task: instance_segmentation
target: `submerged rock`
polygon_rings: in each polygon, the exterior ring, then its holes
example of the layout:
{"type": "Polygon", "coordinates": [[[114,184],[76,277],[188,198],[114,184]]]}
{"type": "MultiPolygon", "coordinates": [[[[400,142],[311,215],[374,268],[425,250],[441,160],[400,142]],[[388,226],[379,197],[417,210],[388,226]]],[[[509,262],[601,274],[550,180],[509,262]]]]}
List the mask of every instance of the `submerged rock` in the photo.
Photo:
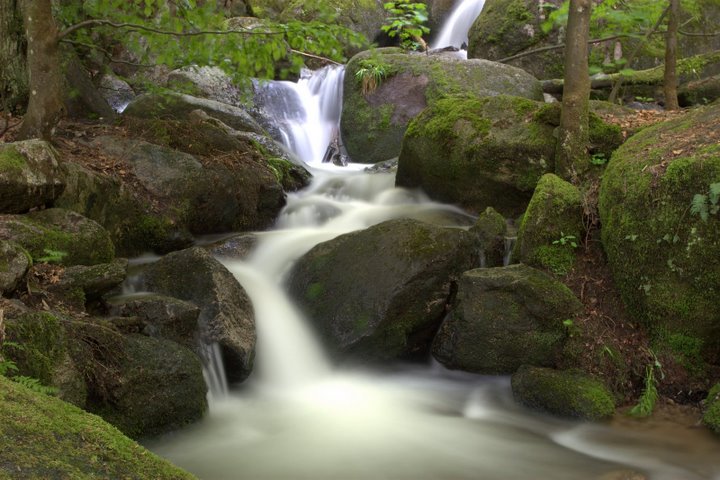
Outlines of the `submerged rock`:
{"type": "Polygon", "coordinates": [[[486,374],[509,374],[514,372],[522,365],[553,366],[566,338],[566,328],[562,322],[573,317],[582,306],[568,288],[545,273],[521,264],[506,267],[469,270],[460,277],[457,296],[450,313],[435,337],[432,352],[434,357],[448,368],[486,374]]]}
{"type": "Polygon", "coordinates": [[[615,406],[612,394],[601,382],[579,372],[553,370],[546,368],[531,367],[526,365],[520,368],[512,377],[512,390],[514,399],[529,408],[561,417],[595,421],[609,418],[614,414],[615,406]]]}
{"type": "Polygon", "coordinates": [[[290,273],[288,282],[290,294],[307,314],[325,342],[336,354],[368,360],[380,360],[427,353],[432,336],[445,315],[447,305],[454,293],[454,281],[460,273],[478,264],[474,236],[462,230],[439,227],[413,220],[389,220],[362,231],[346,234],[318,245],[299,260],[290,273]]]}

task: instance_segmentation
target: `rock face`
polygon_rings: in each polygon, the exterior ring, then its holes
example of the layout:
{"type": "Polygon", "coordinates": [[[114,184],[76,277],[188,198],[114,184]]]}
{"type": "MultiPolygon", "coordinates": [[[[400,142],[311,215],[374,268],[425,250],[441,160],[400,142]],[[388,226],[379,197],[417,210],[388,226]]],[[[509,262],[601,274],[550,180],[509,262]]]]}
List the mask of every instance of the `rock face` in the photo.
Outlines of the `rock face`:
{"type": "Polygon", "coordinates": [[[253,310],[248,296],[232,274],[206,251],[196,246],[189,249],[171,253],[149,266],[142,274],[143,283],[146,290],[170,296],[193,303],[199,307],[198,328],[195,334],[198,338],[208,344],[217,342],[220,346],[229,381],[242,381],[251,373],[255,350],[256,337],[253,310]]]}
{"type": "Polygon", "coordinates": [[[31,261],[28,254],[24,249],[14,242],[0,240],[0,294],[12,292],[24,277],[30,267],[31,261]]]}
{"type": "Polygon", "coordinates": [[[535,267],[544,268],[558,275],[565,275],[573,265],[575,257],[575,249],[583,237],[583,212],[581,195],[578,188],[552,174],[545,174],[540,180],[520,224],[514,257],[519,261],[535,267]]]}
{"type": "Polygon", "coordinates": [[[119,368],[122,381],[117,383],[109,392],[109,401],[99,406],[90,405],[90,409],[118,428],[128,436],[135,438],[163,433],[200,419],[207,409],[206,388],[199,359],[188,349],[170,341],[134,334],[123,337],[125,354],[119,368]]]}
{"type": "Polygon", "coordinates": [[[59,164],[54,150],[48,143],[40,140],[29,140],[0,145],[0,213],[22,213],[36,207],[44,207],[52,204],[55,199],[62,193],[64,185],[59,164]]]}
{"type": "MultiPolygon", "coordinates": [[[[541,27],[546,14],[541,5],[562,3],[557,1],[523,0],[486,0],[481,15],[476,19],[469,32],[468,58],[482,58],[490,60],[499,60],[529,50],[549,45],[555,45],[561,42],[556,33],[545,34],[541,27]]],[[[514,60],[510,64],[523,69],[540,79],[553,78],[563,78],[563,50],[551,50],[514,60]]]]}
{"type": "Polygon", "coordinates": [[[720,287],[720,217],[716,206],[720,189],[720,105],[715,104],[708,107],[694,110],[681,118],[647,128],[635,135],[616,151],[603,176],[599,201],[603,245],[617,286],[631,314],[651,328],[692,336],[702,343],[708,359],[720,359],[720,303],[716,300],[720,287]]]}
{"type": "Polygon", "coordinates": [[[540,177],[554,168],[555,139],[552,126],[545,121],[543,104],[519,97],[501,96],[479,98],[471,96],[450,96],[439,100],[411,122],[405,135],[399,160],[396,185],[412,188],[420,187],[433,199],[459,205],[471,211],[480,212],[490,206],[506,217],[515,217],[524,211],[540,177]]]}
{"type": "Polygon", "coordinates": [[[582,307],[570,290],[547,274],[524,265],[519,264],[501,268],[477,269],[465,272],[459,280],[458,293],[450,314],[441,327],[434,341],[432,352],[435,358],[449,368],[487,374],[509,374],[515,372],[521,365],[554,366],[556,356],[563,345],[566,335],[563,321],[572,318],[582,307]]]}
{"type": "Polygon", "coordinates": [[[613,397],[610,391],[600,382],[580,373],[527,366],[523,366],[513,375],[511,382],[514,399],[529,408],[561,417],[594,421],[605,419],[613,415],[615,408],[613,397]]]}
{"type": "Polygon", "coordinates": [[[114,246],[106,230],[99,224],[75,212],[57,208],[31,212],[25,215],[0,215],[0,240],[11,240],[22,246],[36,261],[43,258],[57,256],[56,262],[66,266],[75,265],[91,265],[110,262],[114,257],[114,246]]]}
{"type": "Polygon", "coordinates": [[[4,447],[0,451],[0,476],[7,478],[149,478],[161,480],[191,480],[195,478],[152,453],[123,435],[116,429],[98,417],[87,413],[67,403],[44,394],[34,392],[0,375],[0,441],[4,447]],[[98,452],[102,452],[102,461],[98,461],[98,452]]]}
{"type": "Polygon", "coordinates": [[[289,276],[290,293],[313,322],[322,338],[332,351],[340,355],[369,360],[387,359],[427,352],[431,338],[445,314],[445,309],[452,296],[454,280],[460,273],[477,264],[473,235],[461,230],[438,227],[413,220],[404,219],[388,221],[359,232],[343,235],[315,247],[298,261],[289,276]]]}
{"type": "Polygon", "coordinates": [[[341,133],[344,144],[353,161],[365,163],[374,163],[398,156],[408,122],[428,106],[433,104],[440,98],[448,94],[467,93],[479,97],[503,94],[512,95],[538,100],[542,100],[542,90],[538,80],[520,69],[484,60],[463,61],[452,56],[436,55],[409,55],[398,49],[389,48],[359,53],[347,64],[344,82],[341,133]],[[363,92],[362,78],[375,72],[382,72],[376,88],[363,92]]]}

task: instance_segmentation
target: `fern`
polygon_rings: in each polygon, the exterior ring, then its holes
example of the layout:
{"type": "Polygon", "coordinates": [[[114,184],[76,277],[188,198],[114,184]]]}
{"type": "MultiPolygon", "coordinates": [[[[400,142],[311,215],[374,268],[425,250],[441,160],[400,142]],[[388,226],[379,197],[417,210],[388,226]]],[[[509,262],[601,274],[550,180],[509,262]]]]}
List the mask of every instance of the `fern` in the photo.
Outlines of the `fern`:
{"type": "Polygon", "coordinates": [[[692,214],[699,215],[703,221],[707,221],[709,213],[708,204],[708,199],[707,195],[701,194],[695,194],[692,201],[691,206],[690,213],[692,214]]]}
{"type": "Polygon", "coordinates": [[[0,376],[8,376],[9,373],[15,372],[19,371],[16,365],[12,360],[7,360],[0,357],[0,376]]]}
{"type": "Polygon", "coordinates": [[[42,384],[38,379],[30,377],[24,376],[15,376],[11,378],[14,382],[22,385],[31,390],[37,393],[53,396],[57,394],[58,389],[54,387],[50,387],[42,384]]]}

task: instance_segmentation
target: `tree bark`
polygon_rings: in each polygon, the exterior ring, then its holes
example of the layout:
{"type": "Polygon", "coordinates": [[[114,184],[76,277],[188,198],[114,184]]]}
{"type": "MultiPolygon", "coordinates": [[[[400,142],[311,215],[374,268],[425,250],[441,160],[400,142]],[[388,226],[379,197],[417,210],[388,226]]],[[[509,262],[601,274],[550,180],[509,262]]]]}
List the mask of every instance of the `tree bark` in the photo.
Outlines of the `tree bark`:
{"type": "Polygon", "coordinates": [[[16,0],[0,0],[0,65],[3,65],[0,69],[0,110],[18,112],[27,100],[28,86],[25,44],[22,25],[22,20],[16,0]]]}
{"type": "Polygon", "coordinates": [[[678,80],[676,68],[677,58],[677,51],[678,21],[680,10],[680,0],[670,0],[668,16],[668,23],[666,37],[664,77],[663,81],[666,110],[675,110],[679,109],[679,105],[677,95],[677,90],[678,80]]]}
{"type": "Polygon", "coordinates": [[[19,134],[20,139],[37,138],[49,139],[55,127],[64,113],[63,94],[63,79],[59,49],[59,41],[58,30],[52,14],[51,0],[21,0],[22,13],[28,45],[27,57],[28,65],[30,94],[27,112],[24,118],[19,134]]]}
{"type": "Polygon", "coordinates": [[[589,140],[589,122],[588,118],[590,86],[590,81],[588,71],[588,49],[589,27],[592,5],[591,0],[571,0],[570,4],[565,55],[564,89],[558,139],[555,170],[558,176],[576,183],[580,173],[586,169],[589,164],[587,160],[587,151],[589,140]]]}

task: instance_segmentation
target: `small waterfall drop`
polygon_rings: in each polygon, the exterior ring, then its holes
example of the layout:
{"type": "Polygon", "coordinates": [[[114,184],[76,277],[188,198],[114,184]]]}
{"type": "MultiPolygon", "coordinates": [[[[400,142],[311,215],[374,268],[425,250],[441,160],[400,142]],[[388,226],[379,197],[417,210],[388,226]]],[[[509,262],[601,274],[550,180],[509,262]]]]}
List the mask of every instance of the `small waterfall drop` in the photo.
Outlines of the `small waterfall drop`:
{"type": "Polygon", "coordinates": [[[516,236],[504,237],[504,247],[503,266],[507,266],[511,264],[513,251],[516,243],[517,238],[516,236]]]}
{"type": "Polygon", "coordinates": [[[437,38],[433,43],[433,48],[443,48],[449,46],[460,48],[463,44],[467,45],[468,41],[468,33],[473,23],[482,11],[484,4],[484,0],[460,0],[441,30],[437,38]]]}

